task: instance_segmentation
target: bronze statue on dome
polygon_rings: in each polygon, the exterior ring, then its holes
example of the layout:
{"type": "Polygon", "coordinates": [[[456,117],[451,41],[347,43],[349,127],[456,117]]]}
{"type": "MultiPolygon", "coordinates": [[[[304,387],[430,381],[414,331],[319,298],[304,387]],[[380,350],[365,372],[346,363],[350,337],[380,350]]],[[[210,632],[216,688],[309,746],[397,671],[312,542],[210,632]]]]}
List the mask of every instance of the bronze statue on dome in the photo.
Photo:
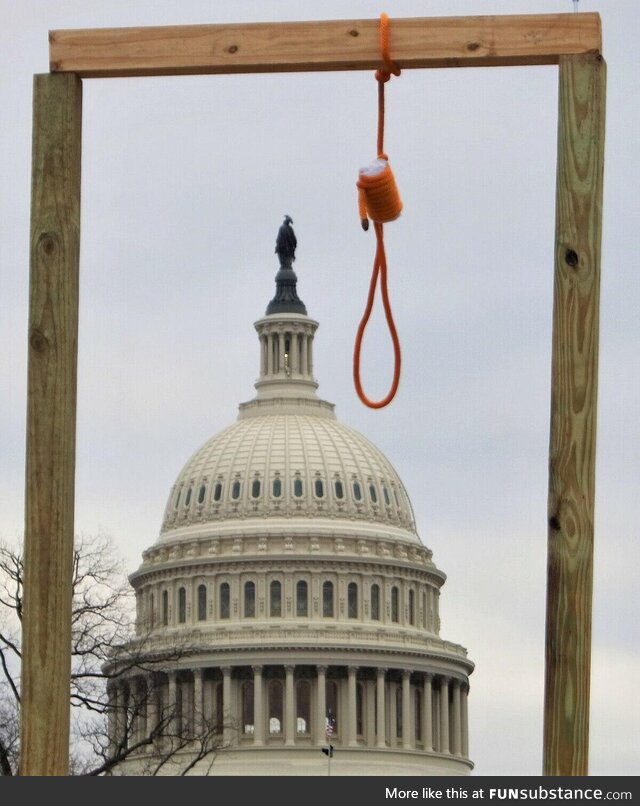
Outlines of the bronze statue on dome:
{"type": "Polygon", "coordinates": [[[280,260],[281,266],[290,266],[295,259],[295,251],[297,244],[297,240],[294,231],[292,227],[293,221],[289,215],[285,215],[284,222],[280,227],[277,235],[276,242],[275,251],[278,255],[280,260]]]}

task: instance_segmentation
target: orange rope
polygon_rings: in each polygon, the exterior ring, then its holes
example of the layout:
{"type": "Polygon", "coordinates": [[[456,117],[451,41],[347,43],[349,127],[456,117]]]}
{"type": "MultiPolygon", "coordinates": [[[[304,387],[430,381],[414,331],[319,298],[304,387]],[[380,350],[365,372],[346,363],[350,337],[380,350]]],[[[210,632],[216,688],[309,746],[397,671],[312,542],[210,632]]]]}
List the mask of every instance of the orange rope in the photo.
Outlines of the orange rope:
{"type": "Polygon", "coordinates": [[[393,400],[399,384],[401,365],[401,350],[388,296],[387,277],[387,263],[384,242],[383,223],[394,220],[400,215],[402,208],[400,196],[384,150],[384,132],[385,112],[384,85],[390,78],[391,74],[400,75],[400,68],[389,56],[389,17],[383,12],[380,19],[380,46],[385,67],[376,71],[375,77],[378,82],[378,97],[377,160],[368,172],[361,172],[357,183],[359,212],[363,228],[367,231],[370,217],[374,222],[377,245],[365,311],[358,328],[354,350],[353,373],[356,391],[361,401],[370,408],[383,408],[393,400]],[[387,395],[380,401],[371,401],[363,391],[360,375],[360,358],[363,336],[372,311],[378,278],[380,278],[381,294],[386,319],[393,344],[394,356],[394,372],[391,387],[387,395]]]}

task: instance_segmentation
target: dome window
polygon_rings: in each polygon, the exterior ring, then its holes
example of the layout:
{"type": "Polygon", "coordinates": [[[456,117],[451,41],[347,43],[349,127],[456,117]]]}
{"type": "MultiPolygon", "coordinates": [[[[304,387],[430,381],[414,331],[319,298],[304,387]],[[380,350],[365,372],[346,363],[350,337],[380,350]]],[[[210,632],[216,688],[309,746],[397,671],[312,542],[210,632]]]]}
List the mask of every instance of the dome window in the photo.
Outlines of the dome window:
{"type": "Polygon", "coordinates": [[[352,582],[348,586],[347,592],[348,596],[348,618],[358,618],[358,587],[356,583],[352,582]]]}
{"type": "Polygon", "coordinates": [[[261,488],[261,484],[259,479],[254,479],[252,483],[252,497],[257,499],[260,495],[261,488]]]}
{"type": "Polygon", "coordinates": [[[175,503],[175,507],[176,511],[178,509],[181,495],[181,490],[179,490],[176,497],[175,503]]]}
{"type": "Polygon", "coordinates": [[[280,478],[274,478],[272,488],[273,497],[278,498],[282,497],[282,483],[280,478]]]}
{"type": "Polygon", "coordinates": [[[198,620],[202,621],[206,620],[207,614],[207,590],[205,585],[201,584],[198,588],[197,595],[198,593],[198,620]]]}
{"type": "Polygon", "coordinates": [[[319,478],[315,480],[314,488],[315,486],[315,493],[316,497],[320,498],[324,498],[324,485],[322,479],[319,478]]]}
{"type": "Polygon", "coordinates": [[[198,494],[197,503],[201,505],[204,501],[205,497],[206,489],[205,485],[201,485],[199,489],[198,494]]]}
{"type": "Polygon", "coordinates": [[[391,505],[390,499],[387,487],[383,485],[383,493],[385,504],[387,507],[391,505]]]}
{"type": "Polygon", "coordinates": [[[358,481],[354,481],[353,484],[353,491],[354,499],[359,502],[362,498],[362,494],[361,487],[358,481]]]}
{"type": "Polygon", "coordinates": [[[399,622],[399,591],[397,587],[393,586],[391,590],[391,621],[397,623],[399,622]]]}
{"type": "Polygon", "coordinates": [[[219,615],[220,619],[228,619],[230,616],[230,588],[229,583],[225,582],[220,585],[219,594],[219,615]]]}
{"type": "Polygon", "coordinates": [[[342,481],[336,480],[334,484],[335,495],[337,499],[344,499],[344,489],[342,481]]]}
{"type": "Polygon", "coordinates": [[[220,501],[222,494],[222,485],[219,481],[214,487],[213,500],[217,502],[220,501]]]}
{"type": "Polygon", "coordinates": [[[415,625],[415,592],[411,589],[409,592],[409,621],[411,625],[415,625]]]}
{"type": "Polygon", "coordinates": [[[270,617],[278,617],[282,615],[282,608],[281,585],[280,581],[271,581],[270,588],[270,617]]]}
{"type": "Polygon", "coordinates": [[[231,493],[231,497],[234,501],[240,498],[241,484],[239,480],[233,482],[231,493]]]}
{"type": "Polygon", "coordinates": [[[377,492],[376,488],[374,484],[370,484],[369,489],[370,499],[373,504],[377,503],[377,492]]]}
{"type": "Polygon", "coordinates": [[[255,584],[252,580],[245,583],[244,590],[244,617],[255,617],[255,584]]]}
{"type": "Polygon", "coordinates": [[[303,481],[299,478],[294,479],[293,488],[294,496],[300,499],[303,495],[303,481]]]}
{"type": "Polygon", "coordinates": [[[168,595],[168,591],[164,590],[162,594],[162,622],[163,626],[168,626],[169,616],[168,595]]]}
{"type": "Polygon", "coordinates": [[[186,621],[186,590],[184,587],[180,587],[178,593],[178,619],[179,623],[184,624],[186,621]]]}
{"type": "Polygon", "coordinates": [[[322,610],[323,617],[333,617],[334,613],[334,587],[332,581],[324,581],[322,589],[322,602],[323,612],[322,610]]]}
{"type": "Polygon", "coordinates": [[[371,587],[370,597],[371,607],[371,616],[372,620],[380,620],[380,588],[378,584],[373,584],[371,587]]]}
{"type": "Polygon", "coordinates": [[[192,488],[190,487],[187,491],[187,492],[184,505],[186,509],[189,505],[191,500],[192,488]]]}
{"type": "Polygon", "coordinates": [[[296,616],[308,616],[308,587],[307,582],[303,580],[298,580],[296,587],[296,616]]]}

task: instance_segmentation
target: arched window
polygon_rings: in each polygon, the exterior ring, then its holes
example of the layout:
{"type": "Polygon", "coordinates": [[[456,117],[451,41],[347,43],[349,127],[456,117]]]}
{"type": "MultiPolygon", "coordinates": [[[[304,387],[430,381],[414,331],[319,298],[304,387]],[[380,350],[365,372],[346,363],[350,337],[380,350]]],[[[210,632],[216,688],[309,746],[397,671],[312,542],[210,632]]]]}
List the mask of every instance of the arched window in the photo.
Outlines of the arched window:
{"type": "Polygon", "coordinates": [[[371,616],[372,620],[380,620],[380,588],[378,584],[373,584],[371,587],[371,616]]]}
{"type": "Polygon", "coordinates": [[[269,735],[281,735],[283,726],[283,686],[281,680],[271,680],[268,685],[268,703],[269,725],[269,735]]]}
{"type": "Polygon", "coordinates": [[[245,734],[253,734],[255,729],[254,722],[254,686],[253,681],[249,680],[242,683],[242,732],[245,734]]]}
{"type": "Polygon", "coordinates": [[[377,503],[377,492],[376,488],[374,484],[370,484],[369,489],[370,499],[373,504],[377,503]]]}
{"type": "Polygon", "coordinates": [[[415,593],[413,589],[409,589],[409,622],[411,625],[415,625],[415,593]]]}
{"type": "Polygon", "coordinates": [[[422,625],[425,630],[428,622],[427,601],[427,596],[426,592],[423,592],[422,597],[423,608],[422,621],[422,625]]]}
{"type": "Polygon", "coordinates": [[[204,502],[206,490],[205,485],[201,485],[199,489],[198,494],[197,502],[198,504],[202,504],[204,502]]]}
{"type": "Polygon", "coordinates": [[[252,488],[251,493],[253,498],[257,498],[260,496],[261,484],[259,479],[254,479],[252,483],[252,488]]]}
{"type": "Polygon", "coordinates": [[[198,598],[198,620],[202,621],[206,620],[207,616],[207,590],[206,585],[202,584],[198,588],[197,594],[198,598]]]}
{"type": "Polygon", "coordinates": [[[358,481],[354,481],[352,486],[354,498],[356,501],[360,501],[362,498],[362,494],[361,487],[358,481]]]}
{"type": "Polygon", "coordinates": [[[273,497],[280,498],[282,494],[282,483],[280,478],[274,478],[272,487],[273,497]]]}
{"type": "Polygon", "coordinates": [[[338,689],[336,681],[332,680],[326,680],[326,727],[331,728],[332,734],[337,734],[339,729],[338,693],[338,689]]]}
{"type": "Polygon", "coordinates": [[[294,496],[298,498],[302,497],[303,493],[303,484],[301,478],[294,478],[293,488],[294,496]]]}
{"type": "Polygon", "coordinates": [[[324,497],[324,485],[322,479],[317,478],[315,481],[315,493],[316,497],[320,498],[324,497]]]}
{"type": "Polygon", "coordinates": [[[255,583],[252,581],[247,581],[244,586],[244,617],[255,617],[255,583]]]}
{"type": "Polygon", "coordinates": [[[164,590],[162,594],[162,620],[163,626],[167,626],[169,618],[168,595],[168,591],[164,590]]]}
{"type": "Polygon", "coordinates": [[[389,495],[387,487],[383,485],[383,493],[385,504],[387,507],[391,504],[389,495]]]}
{"type": "Polygon", "coordinates": [[[311,710],[311,690],[309,680],[297,680],[296,687],[296,734],[309,734],[311,731],[311,722],[310,718],[311,710]]]}
{"type": "Polygon", "coordinates": [[[335,495],[337,499],[344,499],[344,489],[342,481],[336,480],[334,484],[335,495]]]}
{"type": "Polygon", "coordinates": [[[187,491],[186,497],[185,500],[185,505],[184,503],[185,508],[189,506],[191,498],[192,490],[191,486],[187,491]]]}
{"type": "Polygon", "coordinates": [[[231,493],[231,498],[235,500],[239,499],[240,497],[241,485],[239,480],[233,482],[231,493]]]}
{"type": "Polygon", "coordinates": [[[180,587],[178,593],[178,621],[182,624],[186,622],[186,591],[184,587],[180,587]]]}
{"type": "Polygon", "coordinates": [[[298,580],[296,587],[296,616],[308,616],[308,587],[307,582],[303,580],[298,580]]]}
{"type": "Polygon", "coordinates": [[[222,492],[222,485],[219,481],[214,487],[213,500],[217,502],[221,500],[222,492]]]}
{"type": "Polygon", "coordinates": [[[356,688],[356,725],[357,735],[361,737],[364,733],[364,687],[362,683],[357,683],[356,688]]]}
{"type": "Polygon", "coordinates": [[[152,629],[154,628],[154,620],[155,616],[154,609],[154,595],[151,591],[149,601],[149,628],[152,629]]]}
{"type": "Polygon", "coordinates": [[[220,585],[219,594],[219,618],[226,619],[230,617],[230,587],[228,582],[224,582],[220,585]]]}
{"type": "Polygon", "coordinates": [[[356,583],[352,582],[348,586],[347,592],[348,604],[348,618],[358,618],[358,587],[356,583]]]}
{"type": "Polygon", "coordinates": [[[391,590],[391,621],[397,623],[399,620],[399,592],[397,587],[393,586],[391,590]]]}
{"type": "Polygon", "coordinates": [[[178,509],[181,495],[181,490],[179,490],[176,497],[175,504],[175,509],[178,509]]]}
{"type": "Polygon", "coordinates": [[[322,588],[322,605],[323,609],[322,611],[323,617],[334,617],[334,587],[332,581],[324,581],[322,588]]]}
{"type": "Polygon", "coordinates": [[[275,580],[270,583],[270,616],[282,616],[282,597],[281,593],[282,589],[280,581],[275,580]]]}

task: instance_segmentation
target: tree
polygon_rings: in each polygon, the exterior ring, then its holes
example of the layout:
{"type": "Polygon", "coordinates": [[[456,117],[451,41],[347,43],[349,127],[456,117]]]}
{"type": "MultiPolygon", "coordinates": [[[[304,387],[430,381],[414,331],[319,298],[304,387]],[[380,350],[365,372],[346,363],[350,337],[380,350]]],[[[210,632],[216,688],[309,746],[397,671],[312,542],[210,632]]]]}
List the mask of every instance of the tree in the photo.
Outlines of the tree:
{"type": "MultiPolygon", "coordinates": [[[[76,540],[73,562],[71,705],[72,727],[71,774],[106,775],[133,764],[136,774],[154,775],[170,769],[173,774],[188,774],[201,762],[211,765],[222,745],[223,727],[219,720],[211,720],[194,707],[187,716],[184,706],[163,701],[160,682],[167,669],[193,650],[187,636],[180,644],[158,649],[150,633],[135,628],[135,601],[122,564],[116,557],[111,540],[106,536],[83,537],[76,540]],[[115,685],[122,694],[116,702],[109,694],[115,685]],[[140,687],[141,678],[151,684],[140,687]]],[[[16,547],[0,544],[0,776],[17,774],[19,756],[20,676],[21,651],[20,632],[23,608],[23,565],[21,553],[16,547]]]]}

